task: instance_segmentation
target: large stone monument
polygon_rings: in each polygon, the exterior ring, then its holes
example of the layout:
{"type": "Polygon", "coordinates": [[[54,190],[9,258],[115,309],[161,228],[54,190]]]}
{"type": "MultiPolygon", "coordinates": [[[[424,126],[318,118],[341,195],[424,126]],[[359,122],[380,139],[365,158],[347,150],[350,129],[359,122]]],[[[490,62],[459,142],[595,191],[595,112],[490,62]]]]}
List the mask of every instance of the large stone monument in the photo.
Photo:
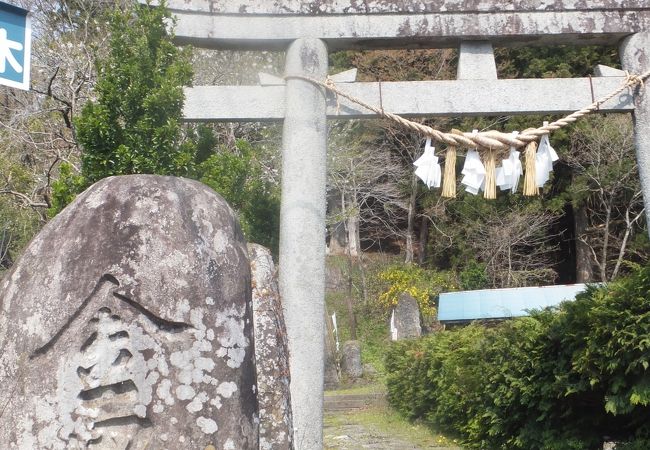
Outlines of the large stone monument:
{"type": "Polygon", "coordinates": [[[293,450],[292,420],[290,396],[289,355],[281,301],[277,283],[277,275],[270,251],[259,244],[249,244],[248,248],[252,275],[252,292],[257,379],[260,425],[260,450],[293,450]]]}
{"type": "Polygon", "coordinates": [[[86,191],[42,230],[0,286],[0,449],[147,449],[180,448],[257,449],[257,407],[253,353],[249,266],[244,239],[233,213],[224,200],[202,184],[185,179],[154,176],[129,176],[104,179],[86,191]]]}

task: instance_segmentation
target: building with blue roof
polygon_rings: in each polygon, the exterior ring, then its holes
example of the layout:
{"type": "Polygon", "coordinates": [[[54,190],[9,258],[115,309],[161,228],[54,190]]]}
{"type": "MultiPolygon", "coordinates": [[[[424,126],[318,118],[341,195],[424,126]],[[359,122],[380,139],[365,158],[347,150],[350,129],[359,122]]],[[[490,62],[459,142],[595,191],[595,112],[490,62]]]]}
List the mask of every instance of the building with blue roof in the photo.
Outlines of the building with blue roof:
{"type": "Polygon", "coordinates": [[[574,300],[576,295],[586,289],[586,284],[566,285],[478,290],[442,293],[439,297],[438,320],[444,324],[460,323],[477,320],[493,320],[527,316],[529,310],[537,310],[557,305],[564,301],[574,300]]]}

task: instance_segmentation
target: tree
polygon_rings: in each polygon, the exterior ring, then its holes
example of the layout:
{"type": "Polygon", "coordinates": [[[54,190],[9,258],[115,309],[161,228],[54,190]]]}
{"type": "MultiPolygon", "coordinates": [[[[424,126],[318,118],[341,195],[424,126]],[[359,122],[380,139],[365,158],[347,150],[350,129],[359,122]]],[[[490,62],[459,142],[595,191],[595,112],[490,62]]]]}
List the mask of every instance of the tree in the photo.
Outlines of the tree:
{"type": "MultiPolygon", "coordinates": [[[[168,28],[170,15],[162,6],[154,8],[128,0],[24,0],[21,5],[31,10],[35,37],[32,55],[32,91],[24,92],[0,87],[0,135],[4,144],[0,147],[0,267],[8,267],[26,243],[46,221],[49,214],[55,214],[91,183],[105,176],[133,173],[154,173],[204,178],[238,210],[246,236],[272,248],[277,248],[278,172],[276,158],[267,158],[278,134],[276,126],[188,126],[181,123],[182,86],[191,83],[190,50],[174,48],[168,28]],[[253,164],[256,169],[248,174],[246,202],[240,203],[238,193],[214,182],[222,172],[210,157],[227,151],[253,164]],[[254,144],[250,151],[240,152],[238,140],[243,135],[254,144]]],[[[228,70],[233,71],[237,64],[226,57],[228,70]]],[[[270,62],[278,58],[267,55],[270,62]]]]}
{"type": "Polygon", "coordinates": [[[345,252],[356,258],[361,250],[361,239],[360,230],[364,229],[364,238],[371,244],[380,243],[383,239],[402,237],[401,224],[406,207],[406,194],[399,184],[409,175],[401,160],[377,134],[377,129],[371,125],[358,122],[341,123],[331,127],[330,138],[328,176],[330,196],[339,196],[339,209],[330,212],[330,224],[336,226],[341,223],[346,231],[347,239],[345,252]]]}
{"type": "MultiPolygon", "coordinates": [[[[40,218],[29,205],[32,201],[24,192],[30,193],[37,185],[31,173],[18,161],[10,159],[9,155],[0,155],[0,166],[2,170],[0,174],[0,179],[5,187],[15,194],[10,196],[0,196],[0,274],[10,268],[20,251],[40,227],[40,218]]],[[[38,209],[43,210],[38,206],[34,206],[38,209]]]]}
{"type": "Polygon", "coordinates": [[[499,288],[551,284],[556,278],[557,236],[550,231],[560,215],[546,208],[542,199],[529,200],[517,194],[500,195],[496,200],[487,201],[481,197],[459,192],[458,198],[438,206],[435,225],[436,235],[430,242],[433,262],[439,267],[452,267],[458,271],[463,288],[499,288]]]}
{"type": "Polygon", "coordinates": [[[569,188],[575,211],[583,211],[585,223],[578,230],[576,238],[591,253],[583,256],[582,265],[596,268],[597,280],[608,281],[616,278],[624,267],[625,261],[631,256],[633,262],[642,262],[648,258],[648,249],[639,248],[640,253],[630,255],[630,243],[636,236],[645,237],[644,226],[644,207],[632,137],[631,120],[626,116],[610,116],[608,117],[594,117],[581,123],[576,129],[572,137],[571,150],[563,157],[574,171],[573,182],[569,188]]]}
{"type": "Polygon", "coordinates": [[[103,54],[106,24],[102,17],[106,10],[121,7],[122,1],[88,0],[23,0],[19,5],[30,10],[33,28],[31,86],[30,91],[20,91],[12,88],[0,87],[0,235],[0,253],[3,268],[8,268],[24,246],[47,220],[46,210],[51,206],[51,189],[61,162],[68,162],[71,169],[80,155],[72,120],[91,97],[96,77],[94,63],[96,54],[103,54]]]}
{"type": "Polygon", "coordinates": [[[278,187],[269,178],[264,176],[264,170],[255,150],[249,143],[243,140],[237,140],[236,151],[231,151],[223,145],[197,166],[198,179],[221,194],[239,214],[240,221],[245,234],[250,241],[258,243],[268,247],[277,255],[279,243],[279,221],[280,199],[278,187]]]}
{"type": "MultiPolygon", "coordinates": [[[[598,63],[616,67],[620,64],[617,49],[613,47],[580,47],[559,46],[553,47],[510,49],[497,49],[496,53],[500,76],[505,78],[518,77],[567,77],[591,75],[594,65],[598,63]]],[[[554,178],[552,190],[555,196],[565,202],[564,208],[568,213],[569,220],[573,220],[573,224],[566,223],[569,236],[573,235],[575,246],[575,274],[577,282],[590,282],[595,280],[594,271],[593,251],[585,239],[586,231],[590,226],[585,196],[572,187],[576,183],[580,184],[583,179],[579,162],[576,166],[574,153],[585,154],[576,144],[572,134],[582,135],[581,129],[588,118],[576,125],[553,132],[554,145],[560,154],[561,160],[557,165],[563,174],[563,179],[554,178]]],[[[600,168],[600,176],[604,176],[610,170],[602,164],[600,168]]],[[[603,278],[602,272],[599,268],[598,278],[603,278]]],[[[539,124],[541,118],[535,122],[539,124]]]]}
{"type": "MultiPolygon", "coordinates": [[[[360,252],[360,235],[373,244],[380,244],[384,241],[396,242],[405,249],[406,262],[414,261],[416,220],[422,219],[420,229],[425,241],[429,221],[420,214],[419,202],[421,195],[418,180],[413,174],[413,161],[420,155],[423,137],[411,132],[407,132],[389,122],[380,122],[331,127],[330,142],[336,142],[329,151],[333,155],[329,177],[330,193],[330,216],[336,218],[333,225],[331,248],[347,246],[347,250],[354,255],[360,252]],[[353,196],[346,196],[343,192],[354,192],[353,196]],[[346,233],[335,232],[345,229],[346,233]]],[[[455,54],[455,50],[388,50],[384,51],[340,52],[331,55],[330,62],[335,71],[355,66],[359,71],[358,78],[363,81],[398,81],[448,78],[453,70],[452,63],[455,54]]],[[[435,119],[435,125],[441,126],[446,120],[435,119]]],[[[425,255],[422,244],[419,256],[425,255]]]]}
{"type": "MultiPolygon", "coordinates": [[[[429,219],[425,213],[422,203],[423,199],[430,196],[430,190],[421,187],[423,185],[415,173],[413,164],[422,153],[423,137],[417,133],[405,129],[388,122],[384,127],[384,138],[394,154],[398,155],[407,175],[399,184],[406,201],[406,228],[403,232],[405,256],[403,261],[408,264],[415,261],[416,245],[416,230],[418,218],[420,220],[420,239],[418,257],[419,263],[424,263],[424,256],[426,252],[426,243],[429,225],[429,219]]],[[[443,125],[443,120],[437,119],[435,126],[443,125]]]]}
{"type": "Polygon", "coordinates": [[[506,48],[499,48],[495,50],[495,57],[497,64],[500,78],[538,78],[586,76],[591,74],[596,63],[616,67],[620,66],[620,60],[616,47],[598,46],[586,46],[580,47],[559,45],[561,46],[506,48]]]}
{"type": "Polygon", "coordinates": [[[405,170],[399,158],[391,152],[389,147],[377,139],[376,130],[373,126],[359,122],[339,122],[330,128],[328,159],[328,196],[329,200],[328,223],[330,231],[330,254],[344,254],[347,258],[347,278],[348,284],[346,300],[350,325],[350,334],[353,339],[356,335],[356,316],[352,289],[353,285],[353,262],[357,261],[362,284],[361,289],[366,304],[368,299],[368,293],[361,241],[361,232],[363,228],[365,243],[379,244],[387,238],[394,239],[402,235],[400,223],[405,210],[405,194],[400,188],[400,181],[406,177],[405,170]]]}
{"type": "Polygon", "coordinates": [[[497,288],[552,284],[557,275],[554,269],[554,254],[557,249],[553,244],[555,236],[549,233],[551,226],[557,219],[557,215],[535,208],[519,208],[508,211],[500,210],[494,211],[477,224],[467,238],[468,246],[476,255],[476,260],[483,262],[486,267],[486,273],[490,286],[497,288]]]}
{"type": "Polygon", "coordinates": [[[79,148],[73,122],[84,104],[91,100],[96,78],[95,61],[97,56],[103,55],[107,24],[103,19],[107,11],[122,8],[122,1],[115,2],[86,0],[68,1],[64,0],[52,1],[36,0],[23,4],[32,11],[34,34],[38,37],[34,40],[32,56],[32,91],[21,93],[10,91],[7,96],[6,118],[3,123],[5,129],[22,144],[23,159],[36,170],[39,187],[36,196],[30,196],[31,203],[50,205],[50,191],[52,182],[57,174],[58,165],[63,162],[73,166],[79,155],[79,148]]]}
{"type": "Polygon", "coordinates": [[[87,103],[74,121],[77,139],[82,149],[80,175],[66,174],[55,184],[53,204],[55,210],[60,210],[70,200],[70,190],[79,191],[102,178],[113,175],[134,174],[191,175],[194,167],[195,143],[186,139],[181,125],[183,98],[182,86],[190,84],[192,76],[189,50],[177,48],[172,42],[173,35],[168,31],[167,22],[171,20],[171,14],[164,6],[136,5],[133,9],[112,11],[109,15],[109,27],[108,54],[97,61],[98,80],[95,89],[96,100],[87,103]]]}
{"type": "Polygon", "coordinates": [[[239,213],[241,224],[247,238],[278,250],[279,199],[272,183],[265,179],[252,147],[243,141],[236,141],[226,147],[218,145],[219,140],[212,127],[204,125],[194,127],[182,125],[183,87],[192,83],[191,53],[188,48],[178,48],[172,43],[173,36],[169,31],[170,13],[164,6],[136,5],[131,9],[112,11],[108,17],[110,35],[107,54],[97,60],[98,79],[95,89],[95,100],[86,104],[74,122],[78,141],[81,147],[81,170],[78,174],[68,165],[62,165],[59,178],[53,188],[54,209],[59,210],[72,200],[76,194],[98,180],[111,175],[148,174],[183,176],[199,179],[220,193],[239,213]]]}

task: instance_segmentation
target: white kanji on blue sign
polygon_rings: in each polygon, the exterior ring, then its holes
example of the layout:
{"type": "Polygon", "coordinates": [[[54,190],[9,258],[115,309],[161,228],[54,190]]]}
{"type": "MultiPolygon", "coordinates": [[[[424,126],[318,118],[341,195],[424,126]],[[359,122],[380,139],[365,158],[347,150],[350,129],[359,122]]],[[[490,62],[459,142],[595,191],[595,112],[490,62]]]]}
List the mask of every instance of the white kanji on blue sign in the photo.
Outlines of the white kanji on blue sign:
{"type": "Polygon", "coordinates": [[[29,90],[31,39],[31,21],[27,10],[0,2],[0,84],[25,90],[29,90]]]}

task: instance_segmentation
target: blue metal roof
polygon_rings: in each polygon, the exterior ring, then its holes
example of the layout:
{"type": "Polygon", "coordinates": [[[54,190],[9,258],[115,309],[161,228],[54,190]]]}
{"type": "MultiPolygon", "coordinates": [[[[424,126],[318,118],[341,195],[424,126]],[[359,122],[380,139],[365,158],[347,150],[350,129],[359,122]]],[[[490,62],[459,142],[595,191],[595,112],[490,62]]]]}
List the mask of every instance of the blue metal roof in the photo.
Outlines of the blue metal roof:
{"type": "Polygon", "coordinates": [[[566,300],[573,300],[577,294],[585,290],[586,284],[575,284],[571,285],[564,285],[499,289],[466,291],[443,293],[439,295],[438,321],[461,321],[506,318],[524,316],[528,315],[527,310],[540,309],[550,306],[554,306],[566,300]]]}

